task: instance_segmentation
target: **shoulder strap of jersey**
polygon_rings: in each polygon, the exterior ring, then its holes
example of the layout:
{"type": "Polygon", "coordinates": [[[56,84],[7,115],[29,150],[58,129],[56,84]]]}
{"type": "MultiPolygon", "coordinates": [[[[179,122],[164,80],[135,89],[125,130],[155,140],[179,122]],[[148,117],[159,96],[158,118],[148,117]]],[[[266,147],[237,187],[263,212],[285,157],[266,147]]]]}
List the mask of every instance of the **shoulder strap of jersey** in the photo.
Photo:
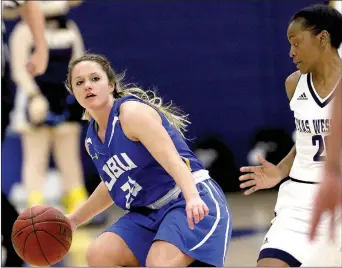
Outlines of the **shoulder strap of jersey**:
{"type": "Polygon", "coordinates": [[[120,98],[114,101],[114,107],[113,111],[116,116],[118,116],[120,112],[120,107],[124,102],[131,101],[138,101],[143,103],[148,104],[147,102],[141,99],[136,96],[132,95],[127,95],[125,96],[120,98]]]}
{"type": "Polygon", "coordinates": [[[120,110],[120,105],[125,102],[130,101],[137,101],[145,104],[156,110],[159,115],[161,118],[164,126],[167,126],[169,121],[167,119],[160,110],[159,110],[147,101],[141,99],[136,96],[132,95],[128,95],[126,96],[125,96],[116,100],[114,104],[114,116],[119,116],[120,110]]]}
{"type": "Polygon", "coordinates": [[[297,95],[295,94],[298,93],[298,89],[301,85],[303,82],[303,80],[306,84],[306,74],[300,74],[298,80],[297,79],[297,83],[293,96],[297,95]]]}
{"type": "MultiPolygon", "coordinates": [[[[307,75],[308,74],[301,74],[298,79],[296,87],[293,95],[290,102],[290,105],[297,101],[298,96],[304,93],[303,89],[305,90],[307,83],[306,79],[307,75]]],[[[306,91],[305,93],[307,94],[306,91]]]]}
{"type": "Polygon", "coordinates": [[[94,119],[91,119],[88,125],[86,136],[85,140],[86,138],[86,140],[90,139],[90,138],[92,135],[94,131],[94,119]]]}

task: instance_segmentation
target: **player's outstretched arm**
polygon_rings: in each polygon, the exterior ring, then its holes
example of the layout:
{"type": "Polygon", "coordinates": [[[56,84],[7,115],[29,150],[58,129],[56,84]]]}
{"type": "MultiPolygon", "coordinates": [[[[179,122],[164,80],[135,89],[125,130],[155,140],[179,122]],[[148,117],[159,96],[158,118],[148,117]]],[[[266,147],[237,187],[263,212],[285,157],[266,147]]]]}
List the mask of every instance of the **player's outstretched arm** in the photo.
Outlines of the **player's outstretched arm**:
{"type": "MultiPolygon", "coordinates": [[[[240,184],[241,189],[248,188],[244,193],[245,195],[249,195],[259,190],[271,188],[275,186],[288,176],[292,167],[296,154],[296,149],[295,144],[290,152],[282,160],[277,166],[267,161],[260,155],[257,156],[261,164],[260,166],[255,166],[243,167],[239,170],[242,172],[247,172],[247,174],[240,176],[239,180],[244,182],[240,184]]],[[[298,81],[300,77],[300,73],[297,71],[288,76],[285,82],[286,93],[290,101],[291,100],[296,88],[298,81]]]]}
{"type": "MultiPolygon", "coordinates": [[[[74,231],[79,225],[80,225],[88,221],[100,213],[105,210],[114,203],[112,199],[109,194],[107,187],[102,180],[101,182],[86,202],[73,213],[67,216],[71,222],[72,227],[74,231]]],[[[87,143],[84,144],[88,153],[89,153],[87,143]]]]}
{"type": "Polygon", "coordinates": [[[120,113],[119,120],[126,136],[132,140],[141,142],[156,160],[173,178],[182,191],[187,204],[186,210],[189,226],[192,230],[194,227],[193,219],[197,223],[209,213],[209,209],[200,197],[196,187],[194,179],[190,171],[186,165],[182,160],[171,139],[164,127],[162,126],[162,122],[160,117],[156,110],[145,104],[134,101],[127,101],[120,106],[120,113]]]}
{"type": "MultiPolygon", "coordinates": [[[[243,188],[248,188],[244,193],[245,195],[249,195],[259,190],[271,188],[277,185],[285,177],[282,173],[282,169],[279,167],[271,163],[266,160],[260,155],[258,155],[258,159],[262,165],[258,166],[254,166],[242,167],[240,169],[241,172],[247,172],[248,174],[243,175],[239,177],[240,181],[244,182],[240,184],[240,188],[245,189],[243,188]]],[[[285,157],[282,162],[288,162],[285,157]]]]}
{"type": "Polygon", "coordinates": [[[106,185],[101,180],[101,182],[92,194],[85,203],[78,208],[75,212],[67,216],[71,222],[72,226],[74,230],[80,225],[88,221],[100,213],[105,210],[114,203],[108,192],[106,185]]]}
{"type": "MultiPolygon", "coordinates": [[[[281,173],[282,179],[286,178],[289,174],[293,164],[296,154],[296,146],[294,145],[291,150],[288,154],[277,166],[281,169],[281,173]]],[[[294,72],[288,76],[285,82],[285,87],[287,96],[289,100],[290,101],[291,101],[298,83],[300,76],[301,75],[299,71],[295,71],[297,72],[294,72]]]]}

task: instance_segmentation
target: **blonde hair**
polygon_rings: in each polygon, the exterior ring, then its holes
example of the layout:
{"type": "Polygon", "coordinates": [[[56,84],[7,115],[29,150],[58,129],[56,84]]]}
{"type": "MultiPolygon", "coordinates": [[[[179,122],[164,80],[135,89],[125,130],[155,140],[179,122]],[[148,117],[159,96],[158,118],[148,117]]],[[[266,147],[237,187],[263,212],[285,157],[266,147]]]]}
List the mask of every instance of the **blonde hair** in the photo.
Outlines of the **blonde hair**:
{"type": "MultiPolygon", "coordinates": [[[[71,60],[68,67],[68,73],[66,83],[66,87],[69,92],[73,95],[72,83],[71,81],[73,68],[79,63],[85,61],[92,61],[98,63],[102,68],[105,72],[108,78],[109,82],[114,84],[115,88],[113,92],[113,95],[115,99],[130,95],[134,96],[146,102],[164,115],[169,122],[173,125],[184,138],[184,134],[187,130],[187,126],[191,123],[188,119],[188,115],[184,114],[180,109],[172,105],[172,102],[164,105],[162,98],[158,97],[155,90],[149,90],[145,91],[142,89],[132,84],[124,84],[123,81],[124,77],[124,73],[120,74],[115,73],[115,72],[111,66],[109,60],[105,57],[101,55],[95,54],[86,54],[78,58],[71,60]]],[[[82,117],[83,120],[90,120],[91,116],[86,109],[82,117]]]]}

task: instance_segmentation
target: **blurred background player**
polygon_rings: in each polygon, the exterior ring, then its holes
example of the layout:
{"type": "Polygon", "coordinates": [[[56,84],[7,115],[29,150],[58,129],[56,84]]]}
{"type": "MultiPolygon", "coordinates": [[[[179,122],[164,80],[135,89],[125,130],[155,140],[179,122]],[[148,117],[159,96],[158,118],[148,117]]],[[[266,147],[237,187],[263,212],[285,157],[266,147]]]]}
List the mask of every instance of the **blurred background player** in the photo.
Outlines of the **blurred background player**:
{"type": "MultiPolygon", "coordinates": [[[[33,1],[9,1],[1,1],[1,8],[10,6],[15,7],[19,6],[21,17],[28,25],[28,29],[32,35],[32,43],[35,48],[35,53],[25,60],[25,69],[30,76],[35,76],[43,74],[47,68],[48,54],[47,43],[44,36],[44,29],[45,25],[44,20],[44,16],[38,3],[33,1]]],[[[12,225],[18,215],[14,207],[9,202],[7,198],[3,192],[1,192],[1,211],[2,215],[1,223],[2,245],[2,252],[5,256],[4,266],[11,267],[20,266],[24,263],[17,255],[12,247],[11,238],[12,225]]],[[[13,99],[10,87],[9,63],[8,54],[6,54],[6,47],[2,45],[2,70],[1,93],[1,141],[3,142],[6,130],[9,123],[9,118],[13,105],[13,99]]],[[[3,176],[2,180],[7,180],[3,176]]]]}
{"type": "MultiPolygon", "coordinates": [[[[290,175],[290,179],[280,186],[277,203],[275,208],[276,216],[269,231],[266,235],[258,259],[258,266],[288,266],[295,267],[300,266],[309,259],[315,246],[309,242],[308,237],[310,228],[311,212],[313,208],[313,197],[318,188],[324,168],[324,162],[326,158],[326,150],[327,138],[330,132],[331,120],[330,112],[332,104],[333,95],[341,76],[342,61],[338,53],[342,40],[342,16],[337,10],[326,5],[315,5],[303,9],[295,14],[291,19],[288,27],[287,36],[291,45],[290,54],[299,71],[293,73],[285,80],[286,91],[290,101],[290,107],[294,113],[296,129],[296,144],[289,154],[276,166],[259,156],[262,167],[242,167],[241,172],[253,172],[240,177],[241,181],[250,180],[241,184],[241,188],[251,187],[244,193],[248,195],[260,189],[271,188],[290,175]]],[[[326,247],[319,253],[326,266],[330,261],[325,256],[337,255],[341,241],[338,241],[334,247],[326,247]]],[[[329,218],[324,218],[319,227],[318,243],[328,243],[324,235],[329,229],[329,218]]]]}
{"type": "Polygon", "coordinates": [[[49,48],[49,61],[46,73],[33,78],[25,69],[25,60],[30,56],[33,44],[31,36],[26,23],[17,23],[11,34],[9,41],[12,63],[12,72],[19,94],[27,95],[27,105],[24,112],[27,118],[25,123],[21,125],[17,122],[16,129],[21,133],[23,150],[23,179],[28,196],[28,207],[44,203],[43,187],[50,161],[50,154],[52,150],[56,165],[61,175],[64,197],[62,201],[67,213],[71,213],[77,207],[87,199],[87,193],[84,187],[79,144],[81,129],[80,122],[82,114],[82,109],[73,97],[69,95],[64,86],[68,62],[74,57],[80,57],[84,52],[83,40],[75,22],[69,19],[67,15],[71,5],[76,6],[74,1],[40,1],[41,7],[46,17],[46,27],[45,34],[49,48]]]}

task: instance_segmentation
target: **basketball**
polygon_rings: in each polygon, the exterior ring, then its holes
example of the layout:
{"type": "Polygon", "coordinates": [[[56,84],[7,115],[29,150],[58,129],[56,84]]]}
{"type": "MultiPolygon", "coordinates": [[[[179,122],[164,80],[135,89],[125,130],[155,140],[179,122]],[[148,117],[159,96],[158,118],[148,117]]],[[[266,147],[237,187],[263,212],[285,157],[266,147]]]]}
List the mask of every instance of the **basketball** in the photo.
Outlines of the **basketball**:
{"type": "Polygon", "coordinates": [[[11,238],[13,246],[17,254],[26,262],[35,266],[49,266],[55,264],[64,258],[70,248],[72,240],[72,229],[68,220],[60,210],[49,206],[36,206],[31,208],[28,208],[19,215],[13,226],[11,238]]]}

